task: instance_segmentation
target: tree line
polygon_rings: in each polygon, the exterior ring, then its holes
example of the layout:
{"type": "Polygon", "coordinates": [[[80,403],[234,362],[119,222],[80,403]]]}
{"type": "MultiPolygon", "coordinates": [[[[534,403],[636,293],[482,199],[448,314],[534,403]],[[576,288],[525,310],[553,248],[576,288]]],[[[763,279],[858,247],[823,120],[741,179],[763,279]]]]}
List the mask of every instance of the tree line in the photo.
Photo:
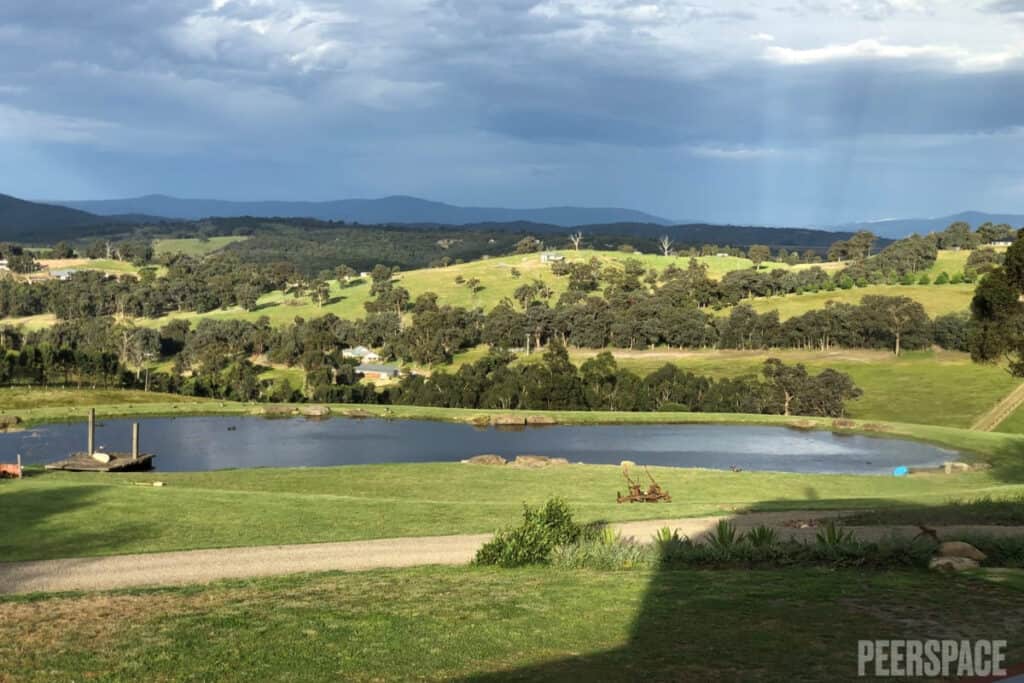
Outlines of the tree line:
{"type": "Polygon", "coordinates": [[[513,364],[514,355],[497,349],[476,362],[464,365],[455,373],[435,372],[429,378],[418,375],[406,376],[392,393],[394,403],[455,408],[474,408],[512,410],[677,411],[823,416],[839,417],[845,415],[845,402],[862,395],[848,375],[828,369],[816,375],[809,374],[803,365],[789,366],[775,358],[765,361],[760,373],[716,380],[667,364],[645,377],[619,367],[611,353],[603,352],[577,366],[570,362],[567,350],[560,342],[552,342],[539,361],[513,364]]]}

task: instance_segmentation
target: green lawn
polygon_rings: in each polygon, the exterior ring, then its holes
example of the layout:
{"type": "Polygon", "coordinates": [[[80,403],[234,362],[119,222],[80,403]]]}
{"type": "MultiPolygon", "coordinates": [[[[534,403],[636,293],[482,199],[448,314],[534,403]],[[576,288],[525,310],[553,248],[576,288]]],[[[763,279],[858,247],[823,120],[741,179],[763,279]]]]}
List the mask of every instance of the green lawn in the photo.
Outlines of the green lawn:
{"type": "Polygon", "coordinates": [[[216,236],[205,239],[193,238],[171,239],[156,239],[153,244],[154,252],[157,257],[175,253],[193,257],[201,257],[217,251],[230,244],[249,239],[245,236],[216,236]]]}
{"type": "Polygon", "coordinates": [[[852,570],[601,572],[542,569],[501,570],[470,568],[430,568],[286,577],[176,589],[48,596],[0,601],[0,659],[10,680],[309,681],[703,680],[813,681],[857,679],[857,640],[903,638],[996,638],[1008,641],[1008,664],[1024,659],[1024,594],[1003,578],[950,577],[922,572],[868,572],[852,570]]]}
{"type": "Polygon", "coordinates": [[[320,468],[227,470],[185,473],[162,472],[116,475],[50,472],[0,483],[0,502],[6,530],[0,540],[0,558],[19,560],[177,550],[196,548],[318,542],[425,535],[488,532],[517,520],[523,503],[538,504],[552,496],[564,496],[583,521],[616,521],[739,513],[750,510],[874,508],[907,505],[940,505],[951,500],[990,496],[1004,498],[1024,494],[1024,476],[1019,466],[1024,440],[1003,435],[964,433],[976,447],[989,446],[996,467],[989,471],[952,476],[924,475],[907,478],[719,471],[675,468],[651,468],[656,479],[674,495],[671,505],[623,506],[615,503],[615,493],[625,486],[618,466],[576,465],[541,469],[499,468],[451,463],[395,464],[320,468]],[[158,480],[166,484],[162,489],[132,484],[158,480]]]}

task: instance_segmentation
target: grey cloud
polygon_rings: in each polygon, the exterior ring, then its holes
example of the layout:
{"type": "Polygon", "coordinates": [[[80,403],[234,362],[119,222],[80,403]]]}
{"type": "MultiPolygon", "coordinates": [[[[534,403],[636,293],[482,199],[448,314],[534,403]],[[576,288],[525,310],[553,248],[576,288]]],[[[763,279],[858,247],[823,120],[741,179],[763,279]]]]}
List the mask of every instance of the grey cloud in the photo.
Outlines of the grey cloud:
{"type": "Polygon", "coordinates": [[[1024,13],[1024,0],[995,0],[982,7],[982,11],[988,13],[1001,14],[1024,13]]]}

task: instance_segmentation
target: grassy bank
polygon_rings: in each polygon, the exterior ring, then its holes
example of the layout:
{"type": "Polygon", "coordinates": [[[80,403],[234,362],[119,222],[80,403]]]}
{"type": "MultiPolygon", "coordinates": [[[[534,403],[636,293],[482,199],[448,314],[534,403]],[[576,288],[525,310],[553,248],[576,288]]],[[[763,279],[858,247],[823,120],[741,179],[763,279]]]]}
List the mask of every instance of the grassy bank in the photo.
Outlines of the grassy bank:
{"type": "Polygon", "coordinates": [[[822,510],[943,505],[950,500],[981,497],[1005,498],[1024,495],[1024,476],[1010,467],[958,475],[919,475],[906,478],[723,471],[652,467],[651,472],[673,495],[673,503],[658,505],[617,505],[615,495],[625,487],[618,466],[579,465],[534,469],[439,463],[314,467],[104,475],[91,473],[39,472],[20,481],[0,481],[0,502],[6,529],[0,541],[0,558],[20,560],[220,547],[489,532],[517,520],[523,503],[538,504],[555,495],[565,498],[583,521],[621,521],[724,514],[731,515],[756,510],[822,510]],[[159,488],[135,485],[159,480],[166,485],[159,488]]]}
{"type": "Polygon", "coordinates": [[[1010,664],[1024,658],[1024,594],[1005,583],[924,573],[797,570],[781,571],[721,571],[613,572],[455,568],[424,568],[408,570],[290,577],[177,589],[0,600],[0,660],[11,680],[305,680],[395,681],[404,680],[721,680],[808,681],[856,679],[859,638],[997,638],[1007,640],[1010,664]]]}

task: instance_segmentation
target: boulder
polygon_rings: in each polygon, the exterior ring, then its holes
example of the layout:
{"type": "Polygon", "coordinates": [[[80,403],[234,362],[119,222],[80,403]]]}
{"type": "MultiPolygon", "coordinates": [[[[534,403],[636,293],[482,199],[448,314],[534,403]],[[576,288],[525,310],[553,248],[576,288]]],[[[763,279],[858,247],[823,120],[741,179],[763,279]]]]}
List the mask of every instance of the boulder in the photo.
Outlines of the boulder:
{"type": "Polygon", "coordinates": [[[262,406],[262,415],[273,417],[287,417],[295,414],[296,410],[293,406],[286,404],[270,404],[262,406]]]}
{"type": "Polygon", "coordinates": [[[520,426],[526,424],[526,418],[519,415],[510,415],[506,414],[504,415],[500,415],[492,416],[491,421],[491,425],[502,426],[520,426]]]}
{"type": "Polygon", "coordinates": [[[21,418],[14,415],[0,415],[0,430],[7,430],[17,426],[17,425],[21,423],[21,418]]]}
{"type": "Polygon", "coordinates": [[[492,454],[481,454],[462,461],[462,462],[467,464],[488,465],[496,465],[500,466],[506,464],[506,459],[500,455],[492,454]]]}
{"type": "Polygon", "coordinates": [[[628,460],[622,460],[620,463],[620,467],[636,467],[637,465],[634,461],[628,460]]]}
{"type": "Polygon", "coordinates": [[[987,556],[981,551],[972,545],[965,542],[955,541],[948,541],[940,544],[937,551],[939,556],[946,557],[967,558],[979,562],[984,561],[987,556]]]}
{"type": "Polygon", "coordinates": [[[488,415],[476,415],[466,419],[466,422],[475,426],[480,427],[485,427],[491,424],[491,417],[488,415]]]}
{"type": "Polygon", "coordinates": [[[556,425],[558,421],[554,418],[546,415],[531,415],[526,417],[526,423],[529,425],[556,425]]]}
{"type": "Polygon", "coordinates": [[[845,419],[835,419],[832,423],[832,428],[839,430],[847,430],[852,429],[857,425],[853,420],[845,419]]]}
{"type": "Polygon", "coordinates": [[[803,419],[799,419],[797,420],[792,420],[787,422],[785,426],[789,428],[803,431],[812,430],[817,426],[817,423],[811,420],[803,419]]]}
{"type": "Polygon", "coordinates": [[[549,466],[551,463],[551,459],[546,456],[527,454],[523,455],[517,455],[513,464],[516,466],[530,468],[541,468],[549,466]]]}
{"type": "Polygon", "coordinates": [[[979,568],[979,563],[973,559],[962,557],[934,557],[929,564],[929,568],[936,571],[951,572],[959,572],[979,568]]]}
{"type": "Polygon", "coordinates": [[[302,416],[309,417],[325,417],[330,415],[331,411],[328,406],[320,405],[307,405],[300,407],[299,411],[302,416]]]}
{"type": "Polygon", "coordinates": [[[112,457],[108,454],[101,452],[94,452],[91,454],[91,458],[96,461],[105,464],[109,463],[111,461],[112,457]]]}
{"type": "Polygon", "coordinates": [[[366,418],[370,418],[374,417],[374,414],[366,410],[359,408],[346,410],[343,414],[347,417],[361,419],[366,418]]]}
{"type": "Polygon", "coordinates": [[[950,474],[954,472],[969,472],[972,468],[968,463],[952,461],[954,462],[946,462],[942,465],[946,474],[950,474]]]}
{"type": "Polygon", "coordinates": [[[570,465],[569,461],[565,458],[549,458],[548,463],[549,466],[555,466],[570,465]]]}

